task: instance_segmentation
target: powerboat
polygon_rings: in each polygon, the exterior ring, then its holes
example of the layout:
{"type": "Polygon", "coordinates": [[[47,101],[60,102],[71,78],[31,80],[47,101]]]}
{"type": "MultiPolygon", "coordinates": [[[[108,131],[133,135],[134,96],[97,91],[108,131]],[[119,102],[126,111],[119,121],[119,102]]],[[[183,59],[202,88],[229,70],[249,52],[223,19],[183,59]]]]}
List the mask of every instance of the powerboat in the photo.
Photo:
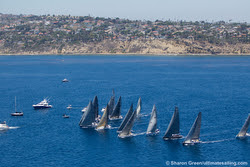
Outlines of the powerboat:
{"type": "Polygon", "coordinates": [[[69,82],[69,80],[65,78],[65,79],[62,80],[62,82],[69,82]]]}
{"type": "Polygon", "coordinates": [[[46,99],[44,99],[44,100],[37,104],[33,105],[34,109],[39,109],[52,108],[52,107],[53,106],[48,104],[48,100],[46,99]]]}
{"type": "Polygon", "coordinates": [[[87,111],[87,107],[85,107],[81,110],[83,113],[87,111]]]}
{"type": "Polygon", "coordinates": [[[72,106],[70,105],[66,108],[68,109],[72,109],[72,106]]]}
{"type": "Polygon", "coordinates": [[[9,128],[9,127],[6,123],[6,121],[2,122],[0,124],[0,131],[8,130],[9,128]]]}
{"type": "Polygon", "coordinates": [[[63,114],[63,118],[69,118],[69,115],[63,114]]]}

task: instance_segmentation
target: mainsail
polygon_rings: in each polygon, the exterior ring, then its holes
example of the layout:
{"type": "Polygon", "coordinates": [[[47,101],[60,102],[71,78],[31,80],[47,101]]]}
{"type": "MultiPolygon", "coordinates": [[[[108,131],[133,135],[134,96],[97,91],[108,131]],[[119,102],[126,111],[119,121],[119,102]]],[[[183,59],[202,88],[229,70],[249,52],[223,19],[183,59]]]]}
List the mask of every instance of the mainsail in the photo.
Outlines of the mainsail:
{"type": "Polygon", "coordinates": [[[110,108],[109,107],[110,112],[109,110],[109,115],[113,112],[115,103],[115,96],[111,96],[110,101],[109,100],[108,104],[110,108]]]}
{"type": "Polygon", "coordinates": [[[236,137],[245,137],[250,123],[250,115],[249,113],[248,117],[245,122],[239,133],[238,133],[236,137]]]}
{"type": "Polygon", "coordinates": [[[92,127],[92,123],[95,122],[95,115],[94,108],[92,102],[93,101],[90,101],[88,107],[87,105],[87,109],[86,112],[84,112],[80,121],[79,124],[81,127],[86,127],[84,128],[88,127],[92,127]]]}
{"type": "Polygon", "coordinates": [[[108,125],[108,118],[109,112],[108,114],[109,110],[109,106],[108,104],[103,114],[101,119],[96,128],[97,129],[103,129],[107,127],[108,125]]]}
{"type": "Polygon", "coordinates": [[[152,110],[150,119],[149,124],[147,130],[146,134],[147,133],[148,134],[155,133],[157,128],[157,116],[156,109],[155,105],[154,105],[152,110]]]}
{"type": "Polygon", "coordinates": [[[131,104],[130,108],[127,113],[120,126],[117,131],[117,132],[121,132],[124,127],[130,118],[133,112],[133,104],[131,104]]]}
{"type": "Polygon", "coordinates": [[[138,117],[141,111],[141,97],[140,97],[137,104],[136,113],[137,118],[138,117]]]}
{"type": "Polygon", "coordinates": [[[114,109],[110,116],[111,119],[116,119],[120,118],[121,108],[121,96],[120,96],[114,109]]]}
{"type": "Polygon", "coordinates": [[[194,143],[199,142],[200,131],[201,125],[201,112],[199,112],[197,117],[193,125],[183,143],[184,144],[190,144],[194,143]]]}
{"type": "Polygon", "coordinates": [[[125,137],[131,135],[131,130],[133,126],[136,116],[136,109],[132,114],[130,118],[122,130],[119,134],[118,136],[121,137],[125,137]]]}
{"type": "Polygon", "coordinates": [[[175,107],[175,111],[172,117],[168,127],[163,138],[165,139],[174,138],[181,138],[181,136],[177,134],[179,134],[179,116],[178,107],[175,107]],[[175,136],[177,137],[174,137],[175,136]]]}
{"type": "Polygon", "coordinates": [[[99,118],[98,117],[98,109],[99,111],[98,104],[98,99],[96,95],[93,100],[93,107],[95,114],[95,119],[99,118]]]}

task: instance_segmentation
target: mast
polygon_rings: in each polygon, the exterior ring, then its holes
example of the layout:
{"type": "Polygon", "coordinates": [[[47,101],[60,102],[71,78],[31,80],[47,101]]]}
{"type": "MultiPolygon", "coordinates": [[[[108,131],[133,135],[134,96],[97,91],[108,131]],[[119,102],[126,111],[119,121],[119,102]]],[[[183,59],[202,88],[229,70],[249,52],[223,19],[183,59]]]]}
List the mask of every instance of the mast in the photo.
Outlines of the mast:
{"type": "Polygon", "coordinates": [[[157,128],[157,116],[156,109],[155,105],[154,105],[152,110],[150,119],[149,124],[147,130],[146,134],[147,132],[147,134],[154,133],[155,133],[155,132],[157,128]]]}
{"type": "Polygon", "coordinates": [[[174,112],[168,127],[163,138],[171,138],[173,134],[179,134],[179,116],[178,107],[175,107],[175,112],[174,112]]]}
{"type": "Polygon", "coordinates": [[[16,107],[16,95],[15,98],[15,112],[17,112],[16,107]]]}
{"type": "Polygon", "coordinates": [[[121,109],[121,96],[120,96],[114,109],[110,116],[110,118],[119,118],[120,117],[121,109]]]}
{"type": "Polygon", "coordinates": [[[250,115],[249,113],[248,117],[245,122],[239,133],[238,133],[236,137],[245,137],[250,123],[250,115]]]}
{"type": "Polygon", "coordinates": [[[200,131],[201,125],[201,112],[199,112],[197,117],[194,123],[187,136],[185,139],[184,143],[192,143],[192,140],[199,140],[200,131]]]}
{"type": "Polygon", "coordinates": [[[132,114],[130,118],[122,130],[119,134],[118,136],[121,137],[125,137],[131,134],[131,130],[134,124],[134,123],[136,116],[136,109],[132,114]]]}
{"type": "Polygon", "coordinates": [[[127,113],[120,126],[117,131],[118,132],[122,131],[122,130],[130,118],[133,112],[133,104],[131,104],[130,108],[127,113]]]}
{"type": "Polygon", "coordinates": [[[137,105],[136,112],[137,117],[138,117],[141,111],[141,97],[139,97],[137,105]]]}

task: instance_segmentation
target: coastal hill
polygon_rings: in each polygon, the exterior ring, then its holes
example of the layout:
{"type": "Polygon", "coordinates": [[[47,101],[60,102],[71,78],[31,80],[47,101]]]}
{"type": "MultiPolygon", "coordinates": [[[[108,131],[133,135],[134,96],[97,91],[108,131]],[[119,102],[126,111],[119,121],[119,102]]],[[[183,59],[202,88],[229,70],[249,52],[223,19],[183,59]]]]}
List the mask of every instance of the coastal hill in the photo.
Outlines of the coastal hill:
{"type": "Polygon", "coordinates": [[[116,18],[116,19],[85,16],[55,16],[45,15],[41,16],[31,15],[22,15],[0,14],[0,54],[36,55],[41,54],[157,54],[170,55],[177,54],[184,55],[188,54],[221,55],[245,55],[250,54],[250,25],[246,23],[227,23],[223,21],[212,23],[202,21],[198,22],[176,21],[163,21],[159,20],[153,21],[145,21],[131,20],[116,18]]]}

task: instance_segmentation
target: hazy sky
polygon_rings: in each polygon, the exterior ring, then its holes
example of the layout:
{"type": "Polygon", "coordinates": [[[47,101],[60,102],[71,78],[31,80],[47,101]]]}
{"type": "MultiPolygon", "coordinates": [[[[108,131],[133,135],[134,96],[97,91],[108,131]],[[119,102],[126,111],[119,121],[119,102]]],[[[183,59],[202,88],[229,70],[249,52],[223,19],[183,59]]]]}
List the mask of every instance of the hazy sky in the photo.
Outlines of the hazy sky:
{"type": "Polygon", "coordinates": [[[174,20],[189,20],[196,21],[194,20],[216,21],[220,20],[229,21],[231,18],[233,22],[239,21],[242,22],[250,22],[250,0],[0,0],[0,13],[9,14],[33,14],[40,15],[44,14],[67,15],[85,16],[87,15],[103,17],[109,17],[113,18],[118,17],[123,18],[144,20],[154,20],[158,19],[167,20],[169,19],[174,20]]]}

